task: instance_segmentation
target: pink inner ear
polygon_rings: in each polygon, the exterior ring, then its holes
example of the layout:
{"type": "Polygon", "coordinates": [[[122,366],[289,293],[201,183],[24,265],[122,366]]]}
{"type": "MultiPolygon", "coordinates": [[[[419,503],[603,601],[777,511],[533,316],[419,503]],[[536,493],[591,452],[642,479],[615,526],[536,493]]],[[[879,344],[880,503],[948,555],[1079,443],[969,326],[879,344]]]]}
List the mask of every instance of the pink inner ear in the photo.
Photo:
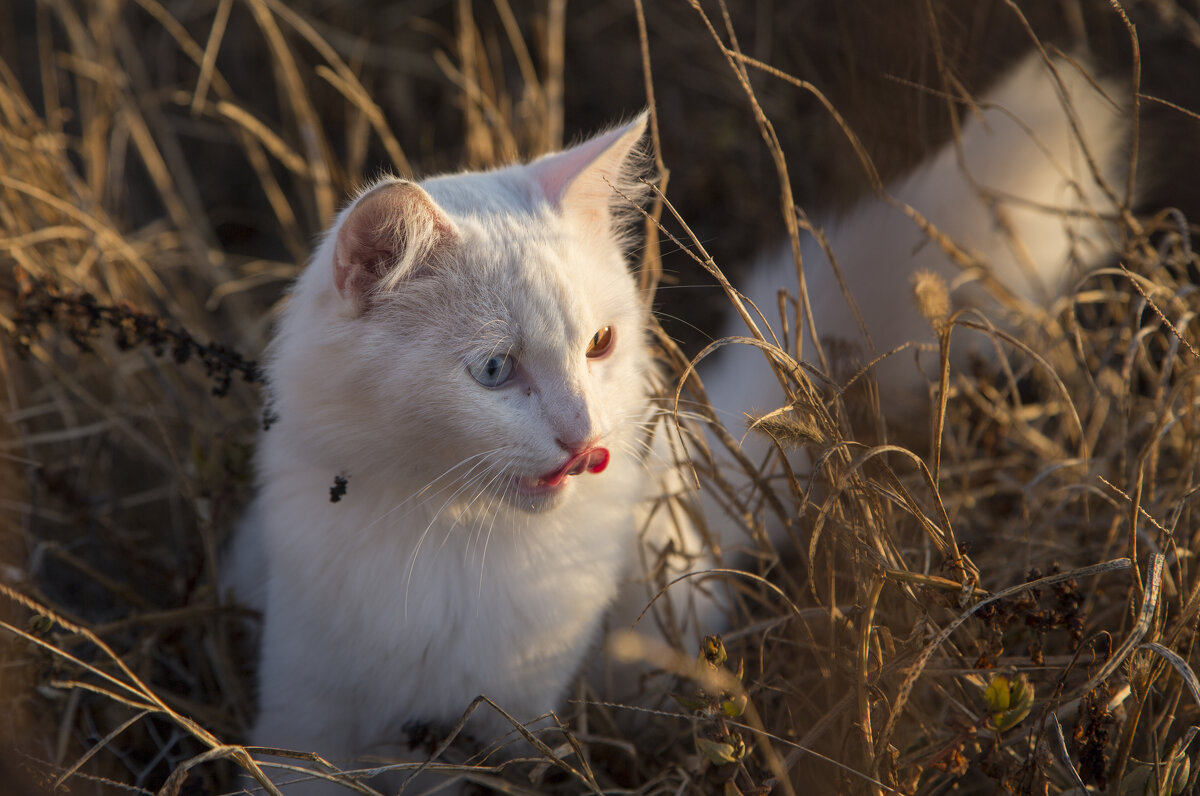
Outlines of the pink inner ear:
{"type": "Polygon", "coordinates": [[[568,150],[541,158],[530,166],[546,198],[560,207],[566,203],[568,193],[604,197],[606,202],[613,192],[608,183],[616,184],[627,159],[644,132],[647,116],[643,113],[632,122],[597,136],[568,150]]]}
{"type": "Polygon", "coordinates": [[[419,266],[430,261],[440,248],[450,245],[457,237],[457,230],[453,222],[421,187],[413,183],[398,181],[377,187],[360,198],[343,221],[337,233],[334,258],[334,283],[340,295],[354,300],[362,310],[368,296],[383,281],[395,282],[409,275],[419,266]]]}
{"type": "Polygon", "coordinates": [[[568,184],[598,158],[611,144],[613,138],[618,137],[622,131],[617,130],[597,137],[573,148],[538,161],[535,165],[537,178],[546,197],[553,202],[558,202],[562,197],[568,184]]]}
{"type": "Polygon", "coordinates": [[[338,232],[335,254],[335,285],[340,294],[346,295],[347,291],[358,293],[367,288],[369,282],[377,281],[388,265],[400,244],[398,232],[399,216],[389,211],[395,209],[381,197],[369,195],[362,199],[345,220],[338,232]]]}

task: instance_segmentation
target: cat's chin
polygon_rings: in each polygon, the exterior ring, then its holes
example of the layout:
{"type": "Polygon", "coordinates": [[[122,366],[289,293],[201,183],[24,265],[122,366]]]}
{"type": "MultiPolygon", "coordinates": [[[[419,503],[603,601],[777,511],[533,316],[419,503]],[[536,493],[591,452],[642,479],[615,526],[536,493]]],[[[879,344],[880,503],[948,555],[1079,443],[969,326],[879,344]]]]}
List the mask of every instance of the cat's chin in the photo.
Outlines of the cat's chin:
{"type": "Polygon", "coordinates": [[[514,477],[512,483],[513,488],[506,491],[507,499],[513,507],[532,513],[542,513],[551,510],[560,504],[570,487],[571,477],[563,478],[554,483],[548,483],[541,478],[514,477]]]}

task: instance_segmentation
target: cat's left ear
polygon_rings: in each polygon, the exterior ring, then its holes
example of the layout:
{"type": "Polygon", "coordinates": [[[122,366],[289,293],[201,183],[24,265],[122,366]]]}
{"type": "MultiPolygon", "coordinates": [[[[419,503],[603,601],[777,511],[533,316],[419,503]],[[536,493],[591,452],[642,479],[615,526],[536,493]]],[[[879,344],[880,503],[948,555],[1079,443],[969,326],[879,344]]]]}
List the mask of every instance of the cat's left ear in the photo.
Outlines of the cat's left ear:
{"type": "Polygon", "coordinates": [[[396,179],[383,182],[359,197],[341,220],[337,230],[334,254],[334,285],[341,296],[353,302],[359,313],[368,309],[378,293],[392,288],[435,263],[453,248],[459,236],[455,223],[418,184],[396,179]]]}
{"type": "Polygon", "coordinates": [[[644,111],[631,121],[564,151],[545,156],[531,163],[529,167],[547,199],[566,213],[608,225],[614,207],[627,202],[621,193],[632,199],[638,198],[644,191],[637,179],[642,169],[642,154],[638,145],[644,136],[649,112],[644,111]]]}

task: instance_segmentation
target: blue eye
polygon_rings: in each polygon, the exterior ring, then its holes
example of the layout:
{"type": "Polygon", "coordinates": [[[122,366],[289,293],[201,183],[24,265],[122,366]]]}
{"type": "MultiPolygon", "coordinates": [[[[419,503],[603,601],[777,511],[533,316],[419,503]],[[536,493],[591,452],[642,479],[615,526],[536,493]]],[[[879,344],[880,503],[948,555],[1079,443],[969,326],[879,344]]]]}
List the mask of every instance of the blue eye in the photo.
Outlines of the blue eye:
{"type": "Polygon", "coordinates": [[[468,371],[477,382],[486,387],[491,388],[499,387],[511,377],[514,366],[514,360],[506,354],[497,354],[468,366],[468,371]]]}

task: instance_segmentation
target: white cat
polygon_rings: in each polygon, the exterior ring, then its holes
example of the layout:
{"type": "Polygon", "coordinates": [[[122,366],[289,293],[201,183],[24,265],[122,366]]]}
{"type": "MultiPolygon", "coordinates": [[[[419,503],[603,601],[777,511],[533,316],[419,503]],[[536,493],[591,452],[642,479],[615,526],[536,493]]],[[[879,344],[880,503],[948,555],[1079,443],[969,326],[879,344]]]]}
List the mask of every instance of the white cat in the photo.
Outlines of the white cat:
{"type": "MultiPolygon", "coordinates": [[[[644,116],[567,151],[522,166],[411,182],[387,178],[364,192],[340,215],[288,298],[267,364],[274,422],[259,443],[257,496],[235,542],[228,580],[241,599],[264,611],[258,716],[253,743],[309,751],[340,761],[403,739],[406,725],[452,726],[477,694],[489,696],[523,722],[558,708],[636,552],[635,509],[657,489],[643,467],[654,369],[647,339],[648,306],[625,262],[619,189],[635,197],[644,116]],[[345,478],[343,496],[331,501],[334,478],[345,478]]],[[[470,727],[480,740],[490,741],[512,727],[487,708],[470,727]]]]}
{"type": "MultiPolygon", "coordinates": [[[[645,117],[532,164],[416,182],[385,180],[361,194],[339,217],[290,295],[267,364],[276,423],[262,436],[258,458],[259,493],[235,541],[227,578],[242,599],[264,610],[259,713],[253,743],[309,751],[340,761],[402,741],[406,725],[450,726],[477,695],[486,694],[523,722],[558,708],[622,583],[639,566],[638,532],[647,499],[661,490],[661,478],[645,468],[654,372],[646,331],[647,307],[625,262],[620,191],[634,197],[645,117]]],[[[984,198],[962,173],[951,145],[891,191],[989,264],[997,278],[1027,297],[1009,237],[997,230],[994,203],[1010,194],[1038,205],[1112,207],[1079,170],[1067,116],[1040,60],[1029,59],[987,99],[991,108],[966,121],[961,144],[968,173],[1003,196],[984,198]],[[1009,110],[1033,127],[1035,138],[1007,117],[1009,110]]],[[[833,248],[880,351],[928,331],[909,300],[908,278],[917,264],[955,278],[957,270],[911,221],[888,204],[873,198],[849,214],[832,234],[833,248]]],[[[1082,219],[1067,233],[1061,216],[1010,206],[1010,221],[1051,292],[1061,289],[1078,233],[1098,237],[1104,225],[1082,219]]],[[[778,386],[753,351],[721,359],[706,378],[715,403],[733,416],[779,405],[778,386]]],[[[1075,111],[1106,174],[1117,168],[1122,128],[1111,105],[1064,69],[1075,111]]],[[[810,246],[804,264],[823,333],[856,335],[826,265],[810,246]]],[[[792,279],[790,262],[777,258],[758,269],[749,292],[764,308],[774,306],[774,290],[792,279]]],[[[485,708],[471,728],[485,742],[511,728],[485,708]]],[[[893,395],[921,394],[910,373],[896,371],[893,395]]],[[[682,547],[699,548],[695,537],[677,540],[682,547]]]]}

